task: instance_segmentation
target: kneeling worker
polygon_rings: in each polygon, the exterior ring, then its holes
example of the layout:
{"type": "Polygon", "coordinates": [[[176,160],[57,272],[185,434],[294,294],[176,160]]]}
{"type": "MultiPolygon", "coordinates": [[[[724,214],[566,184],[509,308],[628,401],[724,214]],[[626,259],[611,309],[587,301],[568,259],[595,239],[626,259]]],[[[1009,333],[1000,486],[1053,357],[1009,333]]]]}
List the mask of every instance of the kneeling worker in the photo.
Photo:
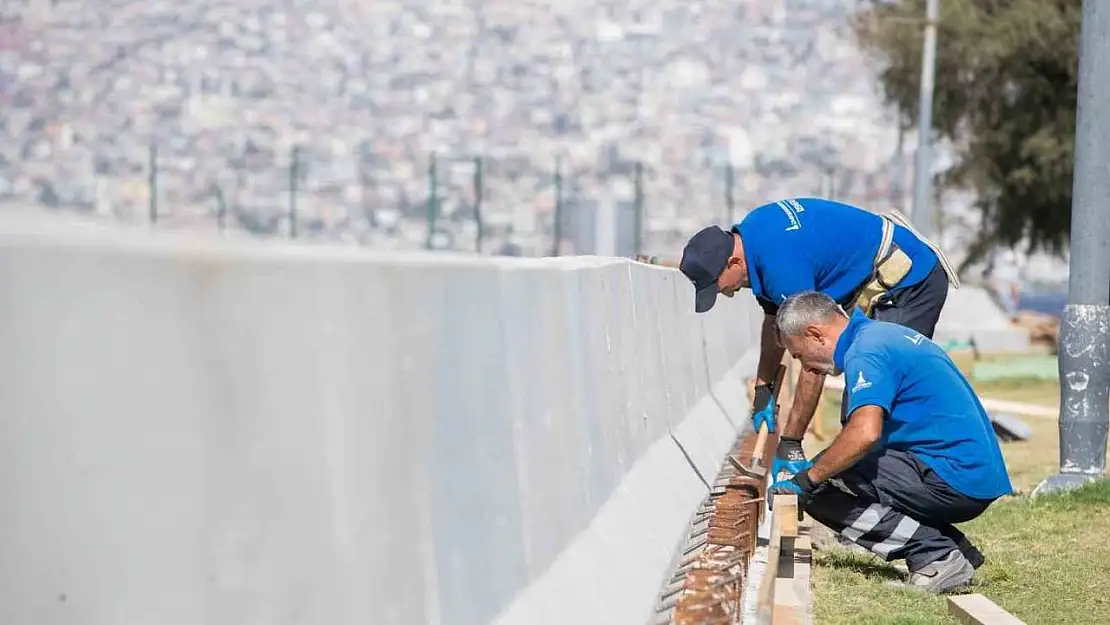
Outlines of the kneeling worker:
{"type": "Polygon", "coordinates": [[[792,296],[780,305],[775,321],[781,342],[806,370],[827,375],[843,370],[847,391],[847,424],[826,450],[788,479],[774,483],[772,492],[798,494],[800,504],[817,521],[888,561],[905,558],[912,587],[940,594],[967,584],[984,557],[954,525],[976,518],[995,500],[1013,491],[996,437],[984,408],[960,371],[942,349],[919,332],[893,323],[869,320],[857,309],[850,318],[832,298],[815,291],[792,296]]]}

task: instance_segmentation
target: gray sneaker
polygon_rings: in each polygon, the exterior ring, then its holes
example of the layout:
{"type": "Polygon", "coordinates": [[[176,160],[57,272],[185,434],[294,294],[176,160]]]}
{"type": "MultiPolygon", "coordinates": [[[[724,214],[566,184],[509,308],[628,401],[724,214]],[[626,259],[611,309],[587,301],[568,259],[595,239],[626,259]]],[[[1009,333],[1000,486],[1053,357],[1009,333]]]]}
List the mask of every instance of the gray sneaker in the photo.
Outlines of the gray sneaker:
{"type": "Polygon", "coordinates": [[[927,565],[916,571],[911,571],[908,587],[938,594],[944,593],[968,585],[974,575],[974,568],[965,556],[958,550],[953,550],[946,556],[927,565]]]}
{"type": "Polygon", "coordinates": [[[976,571],[985,563],[985,558],[981,551],[965,537],[958,545],[960,551],[976,571]]]}

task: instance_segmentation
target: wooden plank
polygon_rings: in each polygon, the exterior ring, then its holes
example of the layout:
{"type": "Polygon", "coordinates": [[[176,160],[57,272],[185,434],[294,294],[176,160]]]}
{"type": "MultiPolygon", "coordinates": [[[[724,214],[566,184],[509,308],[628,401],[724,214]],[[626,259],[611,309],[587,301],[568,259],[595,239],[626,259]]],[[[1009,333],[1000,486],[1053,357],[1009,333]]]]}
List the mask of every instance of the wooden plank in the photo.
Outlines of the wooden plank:
{"type": "Polygon", "coordinates": [[[812,529],[812,520],[806,517],[799,526],[797,538],[782,537],[781,548],[774,600],[774,625],[804,625],[811,622],[812,585],[811,578],[811,544],[809,534],[812,529]]]}
{"type": "Polygon", "coordinates": [[[791,606],[775,605],[773,612],[773,625],[802,625],[802,623],[797,617],[796,611],[791,606]]]}
{"type": "Polygon", "coordinates": [[[796,510],[777,498],[782,496],[777,496],[775,502],[775,507],[772,514],[771,540],[768,551],[768,564],[761,582],[757,606],[756,623],[763,625],[803,625],[809,622],[812,592],[810,571],[811,555],[811,545],[809,534],[812,524],[808,517],[798,526],[796,510]],[[784,536],[783,526],[788,519],[796,525],[796,537],[784,536]]]}
{"type": "Polygon", "coordinates": [[[776,512],[782,510],[779,520],[781,524],[781,535],[784,537],[794,537],[798,536],[797,510],[797,499],[796,495],[775,495],[773,505],[776,512]]]}
{"type": "Polygon", "coordinates": [[[969,595],[949,596],[947,600],[949,614],[966,625],[1024,625],[1023,622],[997,605],[988,598],[980,594],[967,594],[969,595]]]}
{"type": "Polygon", "coordinates": [[[770,532],[767,554],[767,561],[763,576],[758,591],[756,613],[756,622],[761,625],[771,625],[774,621],[774,604],[778,567],[781,550],[781,523],[782,515],[780,509],[776,507],[772,512],[770,532]]]}

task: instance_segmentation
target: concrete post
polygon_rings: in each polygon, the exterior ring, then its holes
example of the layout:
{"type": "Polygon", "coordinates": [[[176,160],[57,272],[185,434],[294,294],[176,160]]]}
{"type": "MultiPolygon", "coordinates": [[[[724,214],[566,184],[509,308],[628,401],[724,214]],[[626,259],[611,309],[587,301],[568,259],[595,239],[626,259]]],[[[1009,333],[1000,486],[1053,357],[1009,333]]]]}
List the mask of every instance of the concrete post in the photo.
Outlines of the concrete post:
{"type": "Polygon", "coordinates": [[[918,145],[915,161],[914,199],[912,217],[915,226],[922,235],[928,237],[932,235],[931,226],[933,221],[930,206],[932,179],[931,171],[932,163],[932,108],[933,104],[936,51],[936,33],[939,10],[939,0],[927,0],[927,4],[920,83],[918,122],[918,145]]]}
{"type": "Polygon", "coordinates": [[[1108,431],[1108,392],[1110,388],[1107,335],[1110,329],[1110,178],[1106,171],[1110,156],[1110,5],[1106,0],[1084,0],[1081,31],[1077,121],[1071,226],[1071,252],[1068,302],[1062,318],[1059,351],[1059,365],[1061,385],[1060,442],[1060,472],[1044,481],[1032,494],[1072,488],[1104,474],[1108,431]]]}

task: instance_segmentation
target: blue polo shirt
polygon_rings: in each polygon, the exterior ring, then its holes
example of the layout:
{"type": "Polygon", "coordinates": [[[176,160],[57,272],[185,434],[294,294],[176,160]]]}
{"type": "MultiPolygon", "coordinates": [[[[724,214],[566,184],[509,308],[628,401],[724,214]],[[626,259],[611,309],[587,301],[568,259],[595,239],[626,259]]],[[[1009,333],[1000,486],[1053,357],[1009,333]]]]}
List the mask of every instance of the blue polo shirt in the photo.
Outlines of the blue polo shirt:
{"type": "Polygon", "coordinates": [[[848,415],[863,406],[878,406],[885,411],[881,443],[884,447],[913,453],[954,489],[972,498],[993,499],[1010,493],[1012,489],[997,439],[987,414],[964,376],[941,348],[921,334],[897,324],[869,320],[857,308],[835,347],[834,362],[843,371],[848,393],[848,415]]]}
{"type": "MultiPolygon", "coordinates": [[[[863,209],[831,200],[804,197],[782,200],[757,207],[732,228],[742,239],[753,293],[767,314],[775,314],[779,306],[786,298],[803,291],[817,291],[827,294],[848,310],[852,307],[851,296],[871,277],[874,259],[882,239],[882,217],[863,209]]],[[[935,253],[907,229],[896,225],[892,240],[912,259],[912,269],[894,288],[909,287],[922,281],[938,263],[935,253]]]]}

